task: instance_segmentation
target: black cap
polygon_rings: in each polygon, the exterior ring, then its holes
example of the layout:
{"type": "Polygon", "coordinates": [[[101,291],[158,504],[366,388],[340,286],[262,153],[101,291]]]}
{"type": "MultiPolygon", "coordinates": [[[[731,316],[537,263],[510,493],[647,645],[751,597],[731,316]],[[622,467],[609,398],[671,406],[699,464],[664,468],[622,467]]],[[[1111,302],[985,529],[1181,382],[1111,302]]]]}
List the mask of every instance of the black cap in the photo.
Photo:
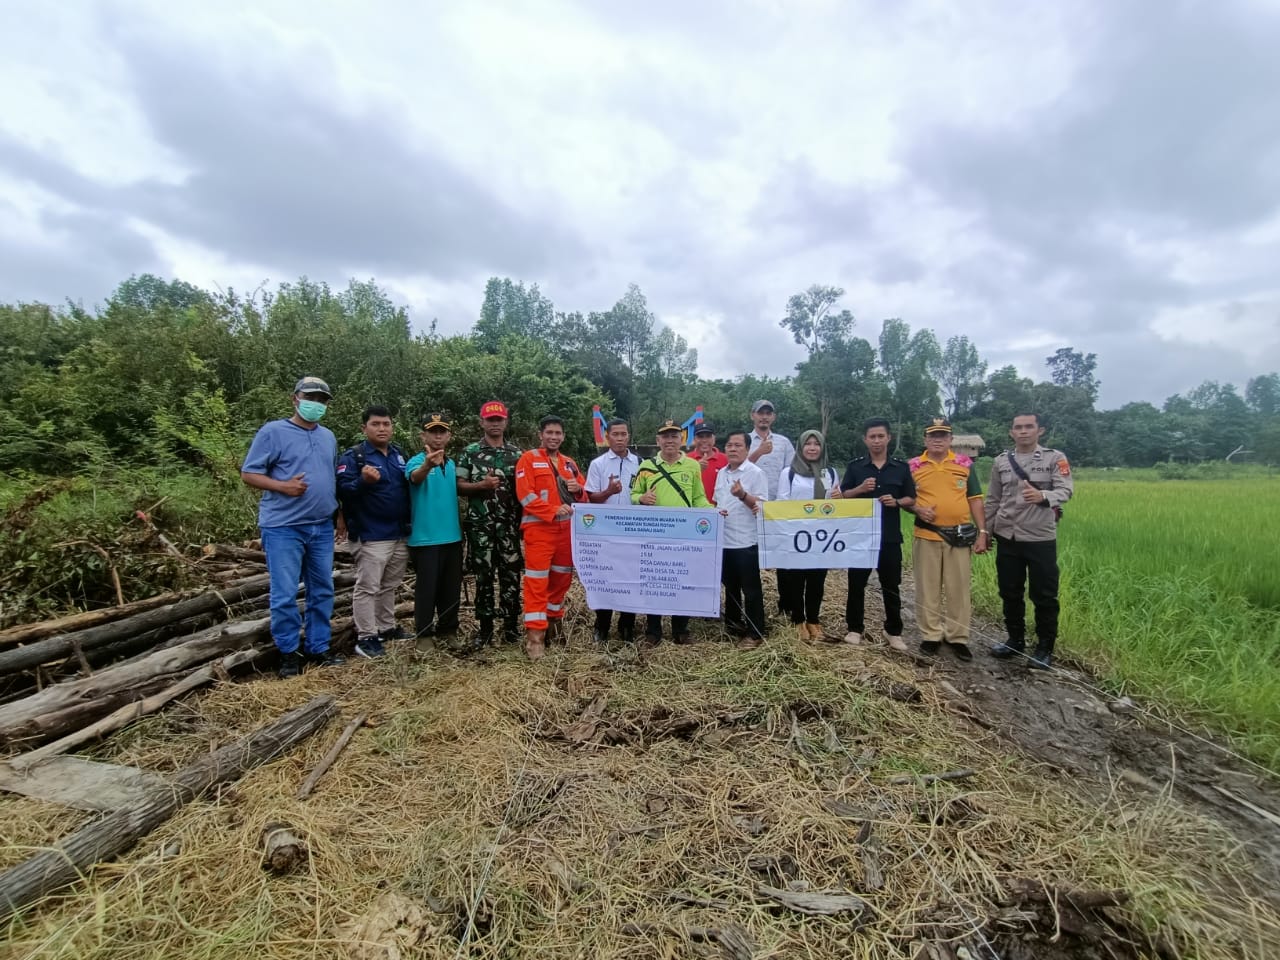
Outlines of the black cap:
{"type": "Polygon", "coordinates": [[[714,427],[709,422],[701,421],[697,425],[694,431],[695,436],[707,434],[714,435],[716,432],[714,427]]]}
{"type": "Polygon", "coordinates": [[[684,429],[681,425],[677,423],[671,418],[667,418],[658,429],[656,433],[661,434],[670,432],[683,433],[684,429]]]}
{"type": "Polygon", "coordinates": [[[950,420],[943,416],[933,417],[926,426],[924,432],[926,436],[936,433],[944,433],[948,434],[952,433],[952,426],[950,420]]]}
{"type": "Polygon", "coordinates": [[[445,420],[442,414],[438,413],[431,413],[424,417],[421,422],[421,430],[440,429],[451,430],[451,424],[445,420]]]}

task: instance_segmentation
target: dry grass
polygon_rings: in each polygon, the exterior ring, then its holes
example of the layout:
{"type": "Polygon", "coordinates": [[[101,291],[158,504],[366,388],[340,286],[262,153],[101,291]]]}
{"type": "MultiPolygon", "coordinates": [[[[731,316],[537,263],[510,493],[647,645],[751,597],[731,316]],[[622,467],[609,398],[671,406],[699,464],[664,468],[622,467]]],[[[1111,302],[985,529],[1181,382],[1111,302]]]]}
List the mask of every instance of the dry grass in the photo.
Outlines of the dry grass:
{"type": "MultiPolygon", "coordinates": [[[[401,894],[404,957],[733,957],[724,944],[690,938],[690,928],[742,929],[759,957],[928,957],[923,943],[964,945],[973,957],[1148,956],[1146,945],[1126,948],[1120,939],[1136,930],[1188,957],[1280,956],[1280,916],[1250,889],[1247,861],[1223,831],[1171,801],[1112,792],[1104,802],[1045,773],[947,709],[928,683],[921,704],[901,703],[876,692],[879,676],[916,684],[914,669],[873,649],[801,646],[787,636],[748,654],[718,643],[659,648],[640,660],[613,659],[588,651],[589,621],[570,623],[571,647],[531,666],[513,649],[473,662],[416,653],[401,643],[385,661],[308,674],[298,681],[227,683],[126,731],[98,750],[98,758],[163,771],[261,724],[323,690],[338,694],[345,718],[367,710],[371,718],[307,801],[294,801],[295,788],[341,730],[337,721],[286,758],[255,771],[221,796],[192,804],[121,862],[98,868],[89,882],[11,920],[3,956],[105,960],[394,956],[354,946],[356,920],[401,894]],[[1110,911],[1119,928],[1106,949],[1030,934],[1030,908],[1009,903],[1004,884],[1017,876],[1068,889],[1123,888],[1134,900],[1110,911]],[[760,896],[757,888],[799,882],[812,889],[855,893],[870,905],[865,915],[803,916],[760,896]],[[274,877],[259,868],[258,832],[273,819],[293,823],[310,839],[310,864],[292,876],[274,877]],[[604,705],[596,738],[580,744],[563,733],[598,696],[604,705]],[[891,785],[892,775],[968,768],[977,775],[952,783],[891,785]],[[868,851],[879,861],[883,887],[868,870],[868,851]],[[462,946],[471,904],[476,924],[462,946]]],[[[0,798],[0,866],[9,866],[73,828],[84,817],[20,798],[0,798]]]]}

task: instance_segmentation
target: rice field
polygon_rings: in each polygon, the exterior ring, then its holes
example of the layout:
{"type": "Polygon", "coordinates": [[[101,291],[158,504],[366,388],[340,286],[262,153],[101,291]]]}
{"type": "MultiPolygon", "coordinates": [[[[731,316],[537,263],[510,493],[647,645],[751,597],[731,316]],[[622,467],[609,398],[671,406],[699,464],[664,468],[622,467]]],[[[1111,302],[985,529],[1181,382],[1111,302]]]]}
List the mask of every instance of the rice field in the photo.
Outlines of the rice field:
{"type": "MultiPolygon", "coordinates": [[[[1193,712],[1230,736],[1246,753],[1275,769],[1280,769],[1280,511],[1280,478],[1256,472],[1209,480],[1160,480],[1154,471],[1125,471],[1121,474],[1086,470],[1078,472],[1076,494],[1059,529],[1062,609],[1059,650],[1092,664],[1107,681],[1144,698],[1193,712]]],[[[974,558],[974,607],[998,623],[1000,609],[992,561],[974,558]]]]}

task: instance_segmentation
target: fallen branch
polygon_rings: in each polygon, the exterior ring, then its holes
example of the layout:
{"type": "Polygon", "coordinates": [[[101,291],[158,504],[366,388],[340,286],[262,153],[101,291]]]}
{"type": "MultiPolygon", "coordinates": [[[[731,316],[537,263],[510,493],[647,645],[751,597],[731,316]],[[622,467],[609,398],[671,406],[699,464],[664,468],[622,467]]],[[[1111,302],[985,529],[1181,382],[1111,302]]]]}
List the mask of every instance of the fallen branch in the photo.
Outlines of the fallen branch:
{"type": "Polygon", "coordinates": [[[55,619],[13,626],[0,631],[0,647],[25,644],[57,634],[67,634],[99,625],[116,621],[172,603],[191,595],[191,592],[170,592],[116,606],[82,612],[55,619]]]}
{"type": "Polygon", "coordinates": [[[97,862],[117,857],[175,814],[181,807],[217,785],[235,781],[256,766],[273,760],[322,727],[337,709],[334,697],[322,694],[247,737],[204,756],[169,779],[168,783],[138,804],[115,811],[69,835],[49,849],[0,874],[0,921],[52,892],[73,884],[97,862]]]}
{"type": "MultiPolygon", "coordinates": [[[[113,694],[128,693],[135,687],[149,683],[158,677],[182,674],[190,668],[261,640],[269,633],[269,617],[213,627],[178,646],[153,652],[135,661],[102,669],[92,676],[53,685],[23,699],[0,706],[0,745],[22,740],[39,739],[65,734],[71,727],[51,727],[47,715],[68,708],[77,707],[113,694]]],[[[115,709],[121,703],[114,703],[110,709],[115,709]]]]}
{"type": "Polygon", "coordinates": [[[320,779],[333,764],[355,734],[356,730],[364,724],[367,718],[367,713],[361,713],[346,726],[335,743],[308,775],[296,793],[295,798],[299,800],[306,799],[311,793],[320,779]]]}
{"type": "Polygon", "coordinates": [[[25,770],[53,756],[63,753],[99,739],[126,726],[139,718],[156,712],[170,702],[242,665],[254,661],[270,648],[256,647],[234,653],[213,664],[201,667],[180,681],[155,694],[124,706],[98,721],[31,752],[11,760],[10,765],[19,770],[25,770]]]}
{"type": "Polygon", "coordinates": [[[125,601],[118,572],[110,556],[104,548],[88,540],[80,539],[55,544],[56,547],[62,547],[82,545],[90,548],[100,555],[106,563],[113,583],[118,606],[125,606],[125,601]]]}
{"type": "Polygon", "coordinates": [[[224,610],[231,604],[266,593],[269,589],[269,576],[264,574],[250,579],[236,586],[201,594],[115,622],[64,635],[49,637],[19,648],[0,652],[0,676],[33,668],[39,665],[64,658],[71,654],[76,643],[86,652],[178,620],[186,619],[212,611],[224,610]]]}
{"type": "Polygon", "coordinates": [[[266,556],[264,551],[251,549],[225,544],[207,544],[200,549],[204,558],[254,562],[266,565],[266,556]]]}
{"type": "Polygon", "coordinates": [[[899,775],[890,778],[888,782],[892,785],[903,785],[915,783],[926,785],[937,782],[962,780],[970,778],[976,775],[976,771],[968,768],[936,774],[910,775],[899,775]]]}
{"type": "Polygon", "coordinates": [[[834,915],[841,913],[853,913],[860,916],[871,911],[870,904],[853,894],[841,891],[818,891],[814,892],[785,890],[765,885],[761,885],[756,888],[757,895],[774,901],[792,910],[809,915],[818,916],[834,915]]]}

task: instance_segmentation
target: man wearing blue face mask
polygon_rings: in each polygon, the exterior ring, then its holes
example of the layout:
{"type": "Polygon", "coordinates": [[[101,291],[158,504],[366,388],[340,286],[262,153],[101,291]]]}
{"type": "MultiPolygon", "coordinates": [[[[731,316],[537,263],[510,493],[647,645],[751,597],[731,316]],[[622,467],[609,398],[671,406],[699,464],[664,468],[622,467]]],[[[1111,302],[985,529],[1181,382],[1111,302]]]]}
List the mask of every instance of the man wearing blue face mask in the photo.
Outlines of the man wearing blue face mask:
{"type": "Polygon", "coordinates": [[[280,654],[279,674],[283,678],[299,676],[303,664],[299,650],[303,623],[295,600],[300,578],[304,585],[306,620],[304,653],[308,661],[321,666],[339,665],[344,659],[329,650],[333,604],[334,517],[337,510],[336,479],[337,443],[332,431],[319,425],[332,395],[328,384],[317,377],[303,377],[293,388],[293,416],[267,423],[256,434],[241,470],[242,482],[264,492],[259,509],[259,524],[270,577],[270,631],[280,654]]]}

